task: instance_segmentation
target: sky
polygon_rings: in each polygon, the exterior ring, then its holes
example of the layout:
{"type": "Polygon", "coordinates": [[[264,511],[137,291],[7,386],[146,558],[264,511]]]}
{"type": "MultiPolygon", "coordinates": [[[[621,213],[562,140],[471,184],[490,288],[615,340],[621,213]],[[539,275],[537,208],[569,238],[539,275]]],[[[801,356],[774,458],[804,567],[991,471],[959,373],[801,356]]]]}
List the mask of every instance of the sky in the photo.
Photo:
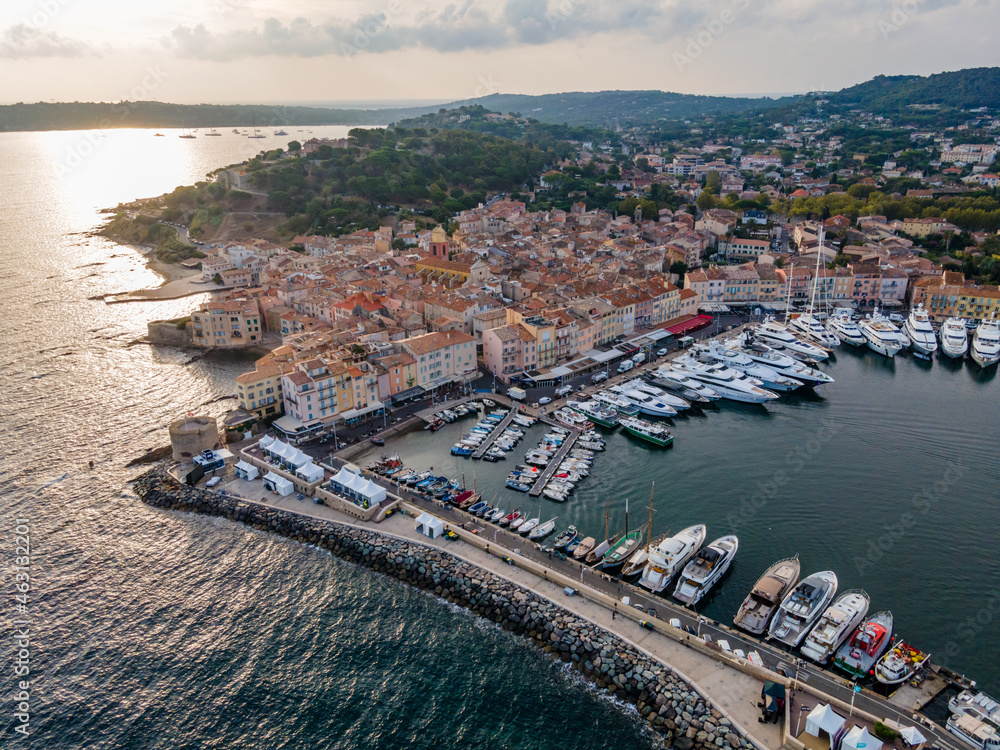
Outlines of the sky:
{"type": "Polygon", "coordinates": [[[881,74],[928,74],[949,70],[1000,65],[1000,49],[994,34],[1000,23],[999,0],[279,0],[3,0],[0,11],[0,102],[157,100],[184,103],[249,103],[418,100],[447,102],[495,93],[533,94],[614,89],[654,89],[694,94],[733,95],[779,94],[843,88],[881,74]]]}

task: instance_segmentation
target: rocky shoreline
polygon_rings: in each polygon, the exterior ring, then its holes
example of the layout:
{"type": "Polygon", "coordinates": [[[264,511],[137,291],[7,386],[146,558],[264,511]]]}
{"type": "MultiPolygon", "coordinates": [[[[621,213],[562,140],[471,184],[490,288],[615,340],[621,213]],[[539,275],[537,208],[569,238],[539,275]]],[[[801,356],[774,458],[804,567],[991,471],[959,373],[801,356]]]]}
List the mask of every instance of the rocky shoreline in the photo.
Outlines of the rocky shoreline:
{"type": "Polygon", "coordinates": [[[635,705],[646,724],[680,747],[711,749],[753,747],[735,726],[678,675],[609,632],[511,582],[435,548],[328,521],[319,520],[185,486],[171,477],[161,464],[134,480],[134,490],[142,501],[154,507],[222,517],[302,543],[313,544],[341,558],[395,578],[469,610],[531,640],[538,648],[568,663],[618,699],[635,705]]]}

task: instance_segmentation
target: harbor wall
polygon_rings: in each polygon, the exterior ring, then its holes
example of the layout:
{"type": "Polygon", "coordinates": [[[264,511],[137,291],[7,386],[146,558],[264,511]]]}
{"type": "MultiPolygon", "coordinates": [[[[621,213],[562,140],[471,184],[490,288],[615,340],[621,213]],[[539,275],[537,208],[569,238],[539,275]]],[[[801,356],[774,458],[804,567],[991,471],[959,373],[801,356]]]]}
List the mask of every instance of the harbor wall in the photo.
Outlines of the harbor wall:
{"type": "Polygon", "coordinates": [[[397,579],[466,608],[527,639],[543,651],[571,664],[596,684],[619,699],[636,706],[645,723],[669,740],[690,737],[691,746],[703,750],[754,747],[735,725],[678,674],[610,632],[509,581],[441,550],[369,530],[309,517],[196,488],[186,487],[170,476],[161,465],[136,478],[132,486],[141,500],[152,507],[221,517],[303,543],[316,545],[343,559],[397,579]]]}

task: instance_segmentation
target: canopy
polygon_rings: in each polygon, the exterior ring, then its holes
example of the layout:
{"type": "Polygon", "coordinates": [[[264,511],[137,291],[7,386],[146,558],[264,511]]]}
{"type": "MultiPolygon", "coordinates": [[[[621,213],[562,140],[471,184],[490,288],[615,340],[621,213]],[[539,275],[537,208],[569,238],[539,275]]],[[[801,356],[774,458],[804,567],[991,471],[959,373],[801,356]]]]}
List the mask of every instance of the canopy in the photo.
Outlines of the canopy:
{"type": "Polygon", "coordinates": [[[427,536],[433,539],[441,536],[444,532],[444,524],[442,520],[425,512],[415,520],[415,530],[419,533],[427,536]]]}
{"type": "Polygon", "coordinates": [[[369,504],[379,503],[386,499],[387,494],[385,489],[372,481],[350,471],[346,467],[342,467],[338,473],[330,481],[331,489],[341,492],[351,498],[358,500],[367,500],[369,504]]]}
{"type": "Polygon", "coordinates": [[[906,727],[901,727],[898,731],[906,743],[911,746],[916,746],[927,741],[926,737],[915,727],[908,726],[906,727]]]}
{"type": "Polygon", "coordinates": [[[271,485],[276,493],[282,496],[288,496],[294,492],[294,486],[291,481],[283,477],[272,472],[268,472],[264,478],[264,482],[271,485]]]}
{"type": "Polygon", "coordinates": [[[819,737],[821,732],[825,732],[832,738],[836,737],[843,727],[845,723],[845,719],[834,712],[828,704],[819,704],[807,715],[806,726],[806,732],[812,736],[819,737]]]}
{"type": "Polygon", "coordinates": [[[270,435],[264,435],[260,440],[258,444],[261,450],[267,450],[277,439],[270,435]]]}
{"type": "Polygon", "coordinates": [[[869,733],[866,727],[860,726],[854,726],[845,736],[842,741],[841,748],[848,750],[882,750],[883,742],[869,733]]]}
{"type": "Polygon", "coordinates": [[[313,482],[322,480],[324,473],[323,469],[310,461],[297,469],[296,474],[300,477],[308,482],[313,482]]]}
{"type": "Polygon", "coordinates": [[[236,464],[234,468],[236,472],[248,480],[255,480],[259,475],[259,471],[257,467],[245,461],[241,460],[236,464]]]}
{"type": "Polygon", "coordinates": [[[786,693],[785,685],[770,681],[766,681],[762,690],[762,696],[771,696],[777,698],[784,698],[786,693]]]}

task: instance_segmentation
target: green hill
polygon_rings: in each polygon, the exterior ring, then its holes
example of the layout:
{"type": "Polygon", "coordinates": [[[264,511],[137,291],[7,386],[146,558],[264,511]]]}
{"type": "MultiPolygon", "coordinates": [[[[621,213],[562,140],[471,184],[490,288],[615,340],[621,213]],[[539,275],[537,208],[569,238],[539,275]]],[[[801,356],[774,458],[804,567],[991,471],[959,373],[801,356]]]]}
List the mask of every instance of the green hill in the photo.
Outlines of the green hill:
{"type": "Polygon", "coordinates": [[[829,96],[830,101],[842,105],[855,105],[874,112],[891,112],[910,105],[937,105],[962,109],[985,107],[992,109],[1000,109],[1000,67],[967,69],[930,75],[925,77],[908,75],[894,76],[878,76],[866,82],[839,91],[829,96]]]}

